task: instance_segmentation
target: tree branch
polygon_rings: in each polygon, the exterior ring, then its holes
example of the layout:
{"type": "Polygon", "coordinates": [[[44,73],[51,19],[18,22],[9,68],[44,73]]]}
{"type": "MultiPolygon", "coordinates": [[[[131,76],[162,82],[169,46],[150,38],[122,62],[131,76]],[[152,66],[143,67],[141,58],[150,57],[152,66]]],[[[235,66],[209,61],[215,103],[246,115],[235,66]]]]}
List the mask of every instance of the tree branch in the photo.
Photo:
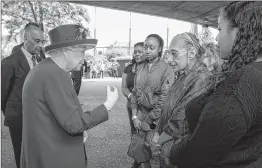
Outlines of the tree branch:
{"type": "Polygon", "coordinates": [[[28,2],[34,17],[36,23],[38,23],[35,11],[34,10],[33,5],[30,1],[26,1],[28,2]]]}
{"type": "Polygon", "coordinates": [[[38,2],[39,9],[40,17],[39,25],[42,31],[44,31],[43,18],[43,12],[42,3],[43,2],[39,1],[38,2]]]}

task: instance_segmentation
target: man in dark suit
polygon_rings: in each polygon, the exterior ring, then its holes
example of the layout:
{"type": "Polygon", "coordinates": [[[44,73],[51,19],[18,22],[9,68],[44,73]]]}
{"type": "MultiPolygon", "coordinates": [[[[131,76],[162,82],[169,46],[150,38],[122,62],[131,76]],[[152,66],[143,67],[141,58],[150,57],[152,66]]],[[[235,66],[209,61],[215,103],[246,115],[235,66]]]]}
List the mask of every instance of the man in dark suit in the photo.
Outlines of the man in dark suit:
{"type": "Polygon", "coordinates": [[[15,158],[17,167],[20,168],[21,141],[22,143],[22,90],[25,79],[29,71],[37,64],[35,56],[39,54],[43,47],[44,39],[44,35],[42,30],[34,26],[30,26],[26,28],[24,36],[24,43],[22,47],[18,51],[3,59],[1,63],[1,109],[5,117],[4,124],[5,126],[9,127],[10,134],[14,150],[15,158]]]}
{"type": "MultiPolygon", "coordinates": [[[[41,50],[39,54],[40,55],[36,55],[37,62],[39,62],[44,59],[46,58],[46,57],[42,49],[41,50]]],[[[24,44],[25,43],[21,43],[21,44],[14,46],[11,53],[12,54],[20,50],[18,49],[22,49],[21,48],[24,44]]],[[[24,29],[25,31],[28,27],[32,26],[40,28],[41,27],[37,24],[33,22],[29,22],[28,25],[27,23],[24,29]]]]}
{"type": "Polygon", "coordinates": [[[83,66],[82,66],[80,71],[76,70],[72,71],[71,74],[71,79],[72,77],[74,87],[77,94],[78,96],[80,91],[82,81],[83,71],[83,66]]]}

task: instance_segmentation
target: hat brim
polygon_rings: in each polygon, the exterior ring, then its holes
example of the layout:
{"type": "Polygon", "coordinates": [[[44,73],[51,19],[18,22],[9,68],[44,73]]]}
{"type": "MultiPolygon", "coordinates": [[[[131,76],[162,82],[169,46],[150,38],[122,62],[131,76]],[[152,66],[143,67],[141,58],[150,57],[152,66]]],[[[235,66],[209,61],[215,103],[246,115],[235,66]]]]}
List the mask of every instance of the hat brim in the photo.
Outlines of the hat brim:
{"type": "Polygon", "coordinates": [[[95,39],[81,39],[83,40],[78,40],[70,41],[63,43],[56,44],[50,45],[45,47],[45,52],[55,49],[67,47],[78,45],[82,45],[86,46],[86,50],[92,49],[97,45],[97,41],[99,40],[95,39]]]}

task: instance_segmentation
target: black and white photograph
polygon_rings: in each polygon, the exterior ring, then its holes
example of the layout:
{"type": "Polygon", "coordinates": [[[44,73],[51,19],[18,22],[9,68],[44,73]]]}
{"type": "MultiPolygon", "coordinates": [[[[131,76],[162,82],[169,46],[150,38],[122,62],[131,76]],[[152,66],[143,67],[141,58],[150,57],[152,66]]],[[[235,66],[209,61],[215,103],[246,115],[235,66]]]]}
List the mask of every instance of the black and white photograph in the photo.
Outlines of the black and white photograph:
{"type": "Polygon", "coordinates": [[[17,1],[1,0],[1,157],[1,168],[8,168],[262,168],[262,1],[109,1],[39,1],[17,1]]]}

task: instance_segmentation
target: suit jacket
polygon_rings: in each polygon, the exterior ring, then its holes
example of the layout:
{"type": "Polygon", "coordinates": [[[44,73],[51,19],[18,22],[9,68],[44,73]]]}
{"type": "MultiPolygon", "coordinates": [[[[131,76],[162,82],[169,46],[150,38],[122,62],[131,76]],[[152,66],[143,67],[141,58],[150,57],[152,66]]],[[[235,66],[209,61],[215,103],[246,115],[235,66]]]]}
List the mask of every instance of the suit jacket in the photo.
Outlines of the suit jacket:
{"type": "Polygon", "coordinates": [[[101,105],[91,111],[83,112],[82,108],[72,84],[70,75],[60,68],[49,57],[35,66],[29,73],[25,81],[23,89],[23,138],[21,152],[21,168],[85,168],[85,163],[83,139],[83,132],[107,120],[108,118],[108,113],[104,105],[101,105]]]}
{"type": "Polygon", "coordinates": [[[85,73],[86,72],[88,71],[88,66],[86,61],[84,61],[84,63],[82,67],[83,67],[85,73]]]}
{"type": "Polygon", "coordinates": [[[25,43],[21,43],[21,44],[14,46],[11,53],[12,54],[20,50],[21,48],[24,44],[25,43]]]}
{"type": "Polygon", "coordinates": [[[3,59],[1,63],[1,109],[5,116],[4,124],[5,126],[21,128],[22,124],[22,90],[25,78],[30,70],[30,68],[26,58],[21,49],[17,52],[16,52],[10,56],[3,59]]]}
{"type": "Polygon", "coordinates": [[[71,72],[71,78],[74,79],[81,79],[83,75],[83,69],[82,66],[80,71],[75,70],[71,72]]]}

